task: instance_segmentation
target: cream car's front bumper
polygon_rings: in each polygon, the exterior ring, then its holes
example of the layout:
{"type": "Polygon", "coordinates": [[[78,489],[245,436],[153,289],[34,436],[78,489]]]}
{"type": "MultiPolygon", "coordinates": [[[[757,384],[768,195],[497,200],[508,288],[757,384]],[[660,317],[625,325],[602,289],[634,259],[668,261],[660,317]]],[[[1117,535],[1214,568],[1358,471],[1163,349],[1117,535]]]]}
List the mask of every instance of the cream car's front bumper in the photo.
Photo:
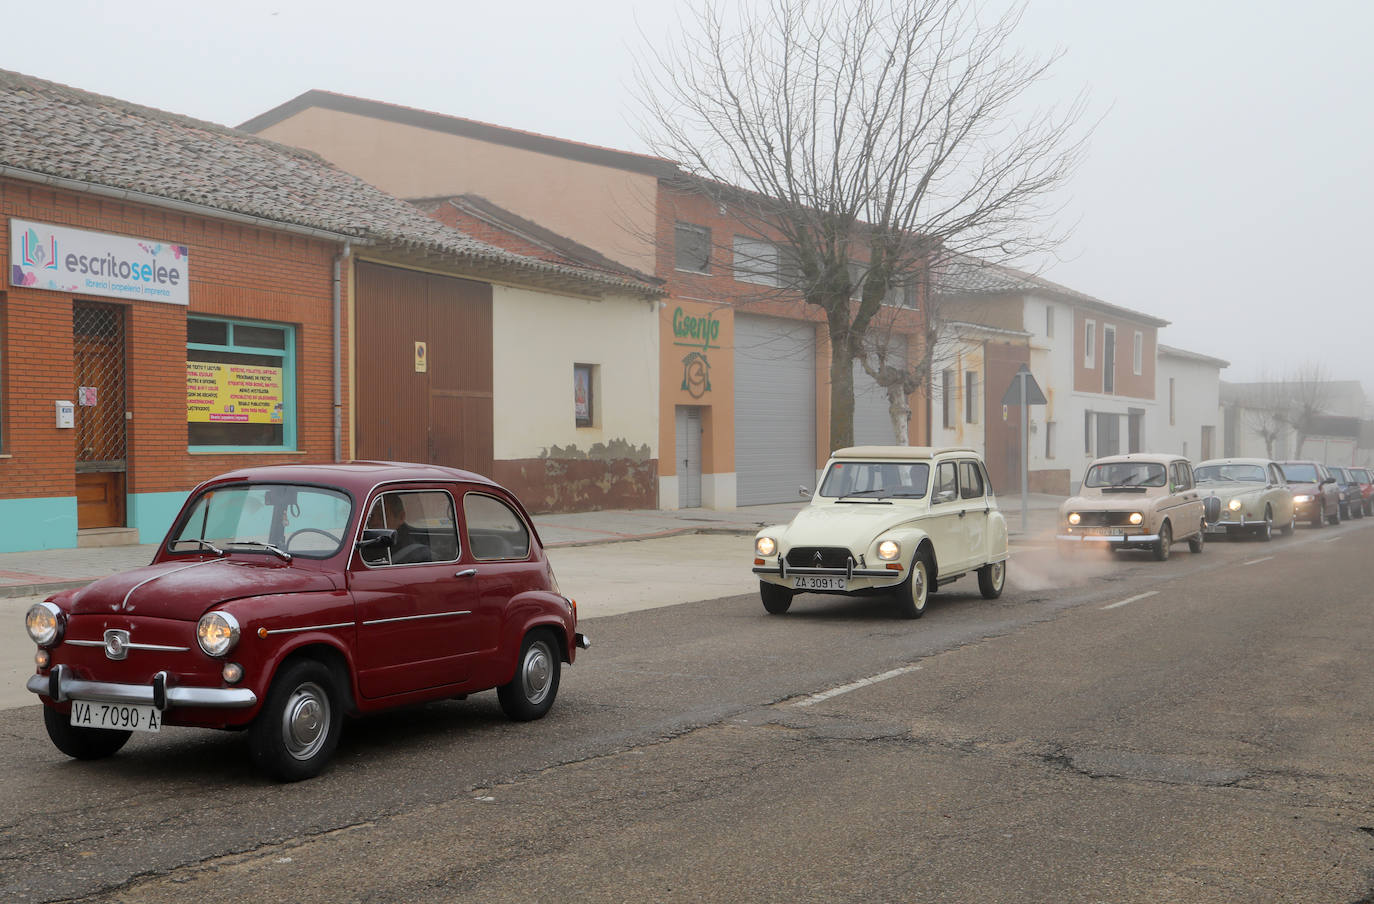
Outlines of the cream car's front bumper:
{"type": "Polygon", "coordinates": [[[1077,543],[1093,545],[1116,546],[1124,548],[1140,546],[1140,547],[1151,546],[1159,542],[1160,538],[1158,534],[1067,534],[1061,533],[1056,536],[1057,541],[1069,543],[1077,543]]]}
{"type": "Polygon", "coordinates": [[[822,577],[843,578],[845,582],[844,590],[831,592],[847,592],[894,587],[906,579],[907,573],[905,567],[901,570],[861,568],[851,557],[845,568],[789,566],[783,556],[778,556],[774,565],[755,565],[752,570],[762,580],[791,589],[800,589],[806,592],[828,592],[823,588],[798,588],[794,579],[798,577],[822,577]]]}

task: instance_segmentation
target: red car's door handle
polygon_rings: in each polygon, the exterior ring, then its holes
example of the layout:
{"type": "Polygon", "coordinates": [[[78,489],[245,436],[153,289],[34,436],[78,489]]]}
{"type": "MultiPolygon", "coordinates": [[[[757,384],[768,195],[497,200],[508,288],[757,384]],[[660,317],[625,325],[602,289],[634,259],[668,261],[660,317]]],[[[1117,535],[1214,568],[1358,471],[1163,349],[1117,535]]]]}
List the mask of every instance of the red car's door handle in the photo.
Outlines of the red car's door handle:
{"type": "Polygon", "coordinates": [[[478,573],[477,569],[473,568],[469,568],[458,572],[455,574],[455,578],[475,577],[478,573]]]}

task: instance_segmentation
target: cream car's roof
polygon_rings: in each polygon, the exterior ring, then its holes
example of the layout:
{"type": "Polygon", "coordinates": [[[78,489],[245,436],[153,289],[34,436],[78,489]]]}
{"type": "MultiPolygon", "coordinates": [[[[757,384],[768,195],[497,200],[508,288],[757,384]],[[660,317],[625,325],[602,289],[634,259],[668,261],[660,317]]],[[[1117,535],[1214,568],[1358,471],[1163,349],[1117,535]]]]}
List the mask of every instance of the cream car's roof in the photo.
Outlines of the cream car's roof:
{"type": "Polygon", "coordinates": [[[1252,465],[1264,468],[1273,463],[1273,460],[1257,458],[1222,458],[1220,459],[1211,459],[1200,463],[1194,466],[1197,467],[1237,464],[1242,465],[1252,465]]]}
{"type": "Polygon", "coordinates": [[[1182,455],[1158,453],[1129,453],[1118,455],[1106,456],[1093,460],[1092,465],[1125,462],[1139,462],[1156,463],[1166,465],[1184,458],[1182,455]]]}
{"type": "Polygon", "coordinates": [[[978,455],[977,450],[971,447],[960,446],[956,447],[945,447],[868,445],[851,447],[835,450],[831,455],[831,459],[856,460],[928,460],[947,453],[958,453],[978,455]]]}

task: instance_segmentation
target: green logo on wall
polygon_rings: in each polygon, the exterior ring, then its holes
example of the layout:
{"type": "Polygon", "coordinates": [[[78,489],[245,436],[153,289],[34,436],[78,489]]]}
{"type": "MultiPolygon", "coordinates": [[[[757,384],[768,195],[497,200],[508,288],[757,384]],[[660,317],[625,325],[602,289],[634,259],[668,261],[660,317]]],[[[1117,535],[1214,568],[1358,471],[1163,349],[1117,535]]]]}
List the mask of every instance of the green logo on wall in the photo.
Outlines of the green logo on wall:
{"type": "Polygon", "coordinates": [[[700,352],[692,352],[683,358],[684,374],[681,389],[688,392],[693,398],[700,398],[712,388],[709,379],[710,366],[706,355],[700,352]]]}

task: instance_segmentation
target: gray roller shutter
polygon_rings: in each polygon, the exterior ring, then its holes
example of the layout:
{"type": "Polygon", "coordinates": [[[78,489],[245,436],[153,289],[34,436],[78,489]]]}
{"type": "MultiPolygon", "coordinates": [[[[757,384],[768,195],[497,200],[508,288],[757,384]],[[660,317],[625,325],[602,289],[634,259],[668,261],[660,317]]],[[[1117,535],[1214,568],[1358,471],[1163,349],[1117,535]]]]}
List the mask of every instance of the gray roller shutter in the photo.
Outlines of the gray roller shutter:
{"type": "Polygon", "coordinates": [[[735,319],[735,427],[737,502],[740,506],[797,500],[797,486],[813,487],[816,478],[815,419],[815,328],[812,323],[738,314],[735,319]]]}
{"type": "MultiPolygon", "coordinates": [[[[854,445],[894,445],[895,441],[886,389],[877,383],[867,372],[860,361],[856,359],[854,365],[855,406],[853,430],[854,445]]],[[[895,366],[905,363],[906,341],[904,336],[896,335],[891,338],[889,361],[895,366]]]]}

